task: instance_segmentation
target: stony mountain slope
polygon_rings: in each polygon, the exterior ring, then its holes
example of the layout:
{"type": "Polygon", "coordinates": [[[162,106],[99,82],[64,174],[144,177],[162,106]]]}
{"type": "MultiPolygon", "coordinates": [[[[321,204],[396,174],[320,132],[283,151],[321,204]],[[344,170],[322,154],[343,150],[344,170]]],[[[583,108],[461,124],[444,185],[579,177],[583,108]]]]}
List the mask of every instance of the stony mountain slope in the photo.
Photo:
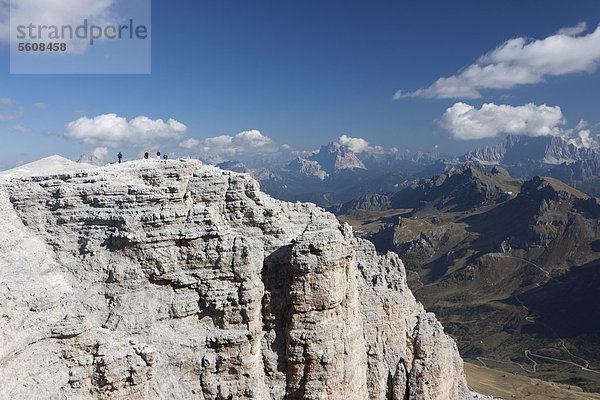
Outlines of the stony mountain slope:
{"type": "Polygon", "coordinates": [[[257,182],[245,175],[205,166],[196,161],[157,161],[151,160],[37,176],[34,172],[0,185],[0,210],[4,218],[0,235],[0,398],[165,398],[240,399],[470,399],[456,346],[433,316],[417,303],[407,286],[403,264],[395,254],[377,255],[373,245],[353,236],[350,228],[314,205],[276,201],[260,192],[257,182]]]}
{"type": "Polygon", "coordinates": [[[391,208],[408,208],[421,209],[428,205],[440,210],[457,211],[465,211],[477,207],[499,203],[509,198],[518,189],[520,182],[510,177],[507,172],[500,167],[493,168],[490,172],[477,164],[467,163],[458,168],[438,175],[431,179],[425,179],[410,187],[398,192],[391,196],[391,208]]]}

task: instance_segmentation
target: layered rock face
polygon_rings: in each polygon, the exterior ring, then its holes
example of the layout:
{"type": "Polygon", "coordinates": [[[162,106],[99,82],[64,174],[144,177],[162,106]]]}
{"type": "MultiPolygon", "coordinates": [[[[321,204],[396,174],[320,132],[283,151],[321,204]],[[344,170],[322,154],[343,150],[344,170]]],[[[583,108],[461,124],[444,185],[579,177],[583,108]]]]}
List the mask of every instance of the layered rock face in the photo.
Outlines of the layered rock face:
{"type": "Polygon", "coordinates": [[[216,399],[470,399],[456,346],[433,316],[417,303],[406,285],[404,266],[395,255],[378,256],[370,243],[354,238],[350,228],[314,205],[282,202],[261,194],[257,182],[245,175],[205,166],[197,161],[139,161],[75,172],[16,179],[0,187],[0,210],[5,218],[0,237],[0,398],[181,398],[216,399]]]}

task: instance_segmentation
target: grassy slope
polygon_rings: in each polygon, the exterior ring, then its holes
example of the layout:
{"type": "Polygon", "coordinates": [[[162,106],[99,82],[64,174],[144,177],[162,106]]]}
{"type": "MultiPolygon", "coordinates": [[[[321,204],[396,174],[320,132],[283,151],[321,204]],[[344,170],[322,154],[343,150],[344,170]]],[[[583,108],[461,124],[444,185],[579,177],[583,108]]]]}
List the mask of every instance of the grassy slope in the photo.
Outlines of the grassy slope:
{"type": "Polygon", "coordinates": [[[505,399],[512,399],[514,394],[518,399],[545,400],[563,399],[567,400],[600,399],[600,394],[588,393],[584,393],[580,387],[550,383],[537,379],[489,368],[465,362],[464,367],[467,377],[467,381],[470,388],[479,393],[505,399]]]}
{"type": "MultiPolygon", "coordinates": [[[[424,231],[432,241],[437,251],[430,257],[417,253],[413,259],[405,259],[410,285],[416,296],[427,308],[436,313],[448,331],[457,341],[463,357],[474,362],[480,357],[521,364],[526,368],[531,368],[532,362],[525,357],[524,350],[578,363],[583,363],[577,356],[584,357],[591,362],[590,368],[600,370],[600,346],[595,335],[576,334],[559,338],[556,333],[558,321],[553,321],[547,317],[553,313],[553,309],[542,309],[548,298],[568,295],[569,286],[560,293],[550,291],[546,298],[535,292],[553,278],[527,260],[546,259],[553,249],[534,248],[527,251],[514,249],[507,253],[486,253],[488,237],[470,228],[468,221],[469,213],[436,213],[432,210],[423,210],[416,214],[410,214],[405,210],[388,210],[377,212],[357,212],[340,218],[354,226],[355,230],[368,234],[401,220],[401,225],[394,234],[399,242],[416,238],[424,231]],[[448,248],[462,248],[448,259],[448,248]],[[525,304],[519,294],[524,294],[525,304]]],[[[507,372],[580,386],[589,391],[600,391],[600,375],[563,363],[550,362],[538,358],[537,371],[532,374],[525,372],[516,364],[506,364],[487,361],[495,367],[507,372]]],[[[571,247],[574,243],[562,243],[560,247],[571,247]]],[[[564,238],[569,242],[578,238],[564,238]]],[[[576,320],[585,316],[576,316],[576,320]]],[[[591,258],[599,256],[591,254],[591,258]]]]}

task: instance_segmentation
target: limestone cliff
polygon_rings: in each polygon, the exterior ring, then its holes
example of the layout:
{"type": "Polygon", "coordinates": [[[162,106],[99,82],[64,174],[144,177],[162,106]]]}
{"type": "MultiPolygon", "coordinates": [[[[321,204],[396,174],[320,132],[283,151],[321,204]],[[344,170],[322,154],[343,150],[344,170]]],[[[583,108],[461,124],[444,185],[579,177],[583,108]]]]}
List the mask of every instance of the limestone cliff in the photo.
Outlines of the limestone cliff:
{"type": "Polygon", "coordinates": [[[432,314],[426,312],[408,290],[401,259],[391,253],[380,257],[370,243],[353,237],[350,227],[314,205],[282,202],[262,194],[256,181],[246,175],[206,166],[197,161],[144,161],[18,178],[0,185],[0,210],[4,219],[0,232],[0,398],[182,398],[215,399],[470,399],[456,347],[432,314]]]}

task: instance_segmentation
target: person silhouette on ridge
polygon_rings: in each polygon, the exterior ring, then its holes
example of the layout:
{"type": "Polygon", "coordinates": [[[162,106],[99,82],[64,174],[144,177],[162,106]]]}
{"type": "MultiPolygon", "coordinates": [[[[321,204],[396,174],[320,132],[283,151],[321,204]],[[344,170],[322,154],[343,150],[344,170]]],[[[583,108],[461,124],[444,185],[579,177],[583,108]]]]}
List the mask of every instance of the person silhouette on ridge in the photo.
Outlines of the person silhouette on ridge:
{"type": "Polygon", "coordinates": [[[117,158],[118,156],[118,163],[122,163],[121,162],[123,156],[121,152],[119,152],[117,158]]]}

